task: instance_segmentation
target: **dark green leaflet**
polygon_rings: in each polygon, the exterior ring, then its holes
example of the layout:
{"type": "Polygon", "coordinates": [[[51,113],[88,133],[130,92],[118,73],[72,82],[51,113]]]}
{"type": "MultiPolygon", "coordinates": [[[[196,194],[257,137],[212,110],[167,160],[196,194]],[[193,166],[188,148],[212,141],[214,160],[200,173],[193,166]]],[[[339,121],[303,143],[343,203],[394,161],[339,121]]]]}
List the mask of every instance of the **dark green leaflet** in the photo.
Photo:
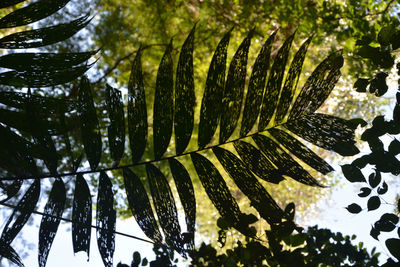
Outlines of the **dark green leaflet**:
{"type": "Polygon", "coordinates": [[[190,153],[191,157],[197,173],[200,180],[207,194],[214,206],[215,206],[222,217],[227,220],[238,230],[245,235],[251,236],[253,235],[241,227],[241,220],[242,214],[237,203],[231,194],[224,180],[221,175],[213,164],[208,160],[204,157],[197,153],[190,153]]]}
{"type": "Polygon", "coordinates": [[[211,140],[217,128],[221,112],[222,99],[224,90],[227,50],[230,38],[231,30],[227,32],[218,45],[213,56],[209,69],[204,94],[202,100],[201,106],[199,127],[198,142],[199,148],[204,148],[211,140]]]}
{"type": "Polygon", "coordinates": [[[243,41],[236,52],[230,64],[222,100],[222,111],[220,125],[220,133],[219,142],[224,143],[231,136],[235,129],[241,112],[246,76],[246,71],[248,54],[249,48],[253,34],[253,29],[243,41]]]}
{"type": "Polygon", "coordinates": [[[39,0],[25,7],[19,9],[7,15],[0,19],[0,28],[10,28],[29,24],[45,18],[54,13],[66,5],[70,0],[54,0],[50,1],[46,0],[39,0]]]}
{"type": "Polygon", "coordinates": [[[141,61],[141,57],[142,51],[140,48],[137,53],[133,63],[128,85],[128,128],[131,153],[132,153],[132,162],[135,163],[139,161],[142,157],[146,146],[147,133],[148,129],[146,104],[145,95],[142,72],[141,61]]]}
{"type": "Polygon", "coordinates": [[[181,229],[179,224],[177,211],[172,193],[167,180],[160,170],[151,164],[146,164],[146,168],[147,176],[150,186],[151,193],[153,201],[161,227],[165,235],[166,240],[167,244],[172,245],[174,249],[184,256],[185,256],[184,248],[181,233],[181,229]]]}
{"type": "Polygon", "coordinates": [[[85,62],[92,56],[97,52],[83,52],[81,53],[16,53],[10,54],[0,57],[0,67],[12,69],[19,71],[42,71],[58,69],[67,69],[75,65],[81,64],[85,62]]]}
{"type": "Polygon", "coordinates": [[[39,119],[37,112],[38,107],[33,104],[28,98],[26,105],[26,123],[29,127],[29,132],[32,136],[36,145],[42,148],[46,151],[44,161],[46,166],[49,170],[52,175],[56,175],[57,173],[58,160],[62,158],[60,156],[56,150],[55,145],[48,131],[42,123],[42,119],[39,119]]]}
{"type": "Polygon", "coordinates": [[[24,267],[24,265],[20,257],[16,251],[9,245],[0,244],[0,258],[5,258],[20,267],[24,267]]]}
{"type": "Polygon", "coordinates": [[[4,226],[2,234],[0,238],[0,246],[5,246],[10,245],[27,221],[34,210],[38,201],[40,193],[40,180],[36,179],[30,186],[24,195],[18,203],[16,208],[14,209],[5,226],[4,226]]]}
{"type": "Polygon", "coordinates": [[[239,155],[248,168],[253,172],[259,177],[264,180],[273,183],[278,184],[284,179],[282,176],[283,172],[281,172],[275,167],[273,165],[261,152],[261,151],[249,143],[242,141],[234,141],[234,146],[239,155]]]}
{"type": "Polygon", "coordinates": [[[295,180],[304,184],[312,186],[322,186],[288,154],[279,147],[280,146],[266,136],[257,134],[253,136],[253,139],[257,145],[266,156],[270,160],[284,173],[282,174],[289,176],[295,180]]]}
{"type": "MultiPolygon", "coordinates": [[[[40,226],[39,233],[39,250],[38,259],[40,267],[44,267],[46,264],[49,252],[61,219],[47,216],[43,216],[40,226]]],[[[50,215],[57,217],[61,217],[63,212],[66,198],[66,193],[64,184],[61,179],[56,179],[54,183],[48,199],[48,201],[44,209],[44,213],[50,215]]]]}
{"type": "Polygon", "coordinates": [[[4,72],[0,73],[0,84],[5,85],[17,87],[48,87],[69,82],[77,78],[85,73],[92,65],[81,65],[79,66],[74,66],[70,68],[61,70],[36,71],[14,71],[4,72]]]}
{"type": "Polygon", "coordinates": [[[174,106],[173,97],[173,64],[171,55],[172,45],[172,40],[171,43],[168,45],[160,63],[157,75],[155,93],[154,106],[153,110],[154,114],[153,126],[154,154],[155,159],[160,159],[168,147],[172,133],[173,115],[174,106]]]}
{"type": "Polygon", "coordinates": [[[2,0],[2,2],[0,4],[0,8],[3,8],[10,7],[26,0],[2,0]]]}
{"type": "Polygon", "coordinates": [[[12,198],[18,193],[22,185],[22,181],[23,180],[19,179],[11,182],[11,184],[5,184],[8,182],[4,182],[0,181],[0,187],[2,192],[4,192],[1,195],[2,199],[0,199],[0,204],[3,203],[12,198]],[[4,196],[4,194],[5,193],[6,196],[4,196]]]}
{"type": "Polygon", "coordinates": [[[40,106],[42,108],[37,112],[48,114],[58,114],[58,109],[65,110],[66,113],[74,110],[78,107],[78,102],[67,100],[40,96],[34,95],[29,95],[25,93],[13,92],[0,92],[0,103],[13,107],[21,109],[24,109],[28,100],[34,105],[40,106]]]}
{"type": "Polygon", "coordinates": [[[270,224],[278,223],[283,219],[284,215],[283,211],[272,198],[262,185],[257,180],[251,172],[250,172],[245,164],[232,153],[227,150],[214,146],[213,151],[224,168],[229,174],[239,188],[250,200],[252,205],[266,221],[270,224]]]}
{"type": "Polygon", "coordinates": [[[243,115],[242,123],[240,131],[240,136],[246,136],[253,126],[257,120],[260,111],[264,90],[267,73],[269,66],[271,47],[276,35],[276,31],[271,34],[264,44],[260,51],[254,64],[248,87],[244,108],[243,115]]]}
{"type": "MultiPolygon", "coordinates": [[[[189,174],[185,168],[178,160],[174,159],[168,159],[172,175],[174,179],[180,199],[182,205],[185,213],[185,219],[187,227],[188,237],[188,249],[194,249],[194,238],[196,215],[196,203],[195,194],[192,182],[189,174]]],[[[183,234],[184,242],[185,240],[185,234],[183,234]]]]}
{"type": "Polygon", "coordinates": [[[174,126],[176,149],[176,153],[179,154],[183,153],[187,146],[190,140],[193,128],[194,118],[194,111],[195,101],[193,67],[193,57],[194,41],[195,25],[182,46],[177,67],[175,87],[175,103],[174,126]]]}
{"type": "Polygon", "coordinates": [[[70,22],[70,23],[61,24],[49,27],[38,29],[19,32],[12,34],[6,36],[0,39],[0,48],[12,49],[35,48],[59,42],[67,39],[79,31],[86,26],[91,21],[88,19],[89,15],[86,15],[82,17],[70,22]]]}
{"type": "Polygon", "coordinates": [[[162,242],[162,237],[152,210],[150,202],[145,189],[142,183],[137,175],[133,173],[130,169],[124,167],[123,171],[125,188],[130,209],[138,224],[142,230],[146,235],[148,237],[155,242],[160,243],[162,242]]]}
{"type": "Polygon", "coordinates": [[[284,74],[291,46],[295,33],[288,37],[285,42],[281,47],[278,52],[275,58],[270,72],[268,81],[263,98],[258,127],[258,131],[263,131],[269,123],[273,115],[278,102],[279,92],[280,94],[284,74]]]}
{"type": "Polygon", "coordinates": [[[285,127],[294,133],[307,141],[327,150],[332,150],[343,156],[348,156],[357,154],[359,151],[355,145],[354,136],[354,130],[349,122],[343,119],[325,114],[315,113],[292,120],[285,124],[285,127]]]}
{"type": "Polygon", "coordinates": [[[92,208],[92,202],[90,192],[87,184],[82,175],[78,174],[76,178],[74,197],[72,211],[72,236],[74,253],[85,251],[87,254],[89,259],[90,242],[91,232],[92,208]]]}
{"type": "Polygon", "coordinates": [[[112,189],[112,185],[110,180],[106,173],[103,170],[100,174],[98,190],[96,213],[97,239],[98,248],[104,264],[107,267],[113,267],[113,256],[115,248],[115,239],[116,217],[116,212],[113,207],[114,195],[112,189]]]}
{"type": "Polygon", "coordinates": [[[332,90],[337,82],[341,74],[340,69],[343,65],[342,49],[333,53],[328,57],[321,63],[320,63],[307,80],[295,102],[289,116],[289,120],[296,118],[304,114],[308,114],[313,113],[320,107],[329,95],[332,90]]]}
{"type": "Polygon", "coordinates": [[[79,113],[81,125],[81,134],[83,143],[85,150],[86,155],[92,170],[96,169],[100,161],[102,149],[102,145],[98,119],[95,108],[92,95],[91,86],[89,80],[85,77],[81,78],[79,93],[78,97],[80,105],[79,108],[79,113]]]}
{"type": "Polygon", "coordinates": [[[111,156],[114,162],[114,166],[117,166],[122,157],[124,152],[125,138],[125,125],[123,103],[122,96],[120,91],[111,87],[112,86],[107,85],[106,92],[106,103],[110,121],[110,125],[108,127],[108,139],[110,148],[111,156]]]}
{"type": "Polygon", "coordinates": [[[308,47],[312,39],[312,36],[306,40],[302,45],[295,55],[293,59],[289,70],[283,87],[281,93],[276,113],[275,120],[278,123],[282,121],[287,113],[295,93],[305,57],[307,52],[308,47]]]}
{"type": "Polygon", "coordinates": [[[274,128],[268,130],[271,135],[281,144],[297,157],[310,166],[321,173],[326,174],[334,170],[328,163],[317,155],[311,150],[295,138],[287,133],[283,131],[274,128]]]}

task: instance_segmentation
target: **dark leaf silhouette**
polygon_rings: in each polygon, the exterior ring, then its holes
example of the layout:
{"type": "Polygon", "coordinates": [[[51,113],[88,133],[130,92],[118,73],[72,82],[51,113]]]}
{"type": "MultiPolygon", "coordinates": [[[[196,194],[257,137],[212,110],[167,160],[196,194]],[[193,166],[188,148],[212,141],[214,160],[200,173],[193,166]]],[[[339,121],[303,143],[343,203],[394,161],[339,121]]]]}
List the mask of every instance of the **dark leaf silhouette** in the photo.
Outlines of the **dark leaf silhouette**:
{"type": "Polygon", "coordinates": [[[155,159],[160,159],[167,149],[172,134],[173,116],[173,109],[174,105],[173,98],[173,64],[171,55],[172,43],[170,43],[167,47],[158,69],[155,92],[154,106],[153,110],[154,114],[153,128],[154,148],[154,155],[155,159]]]}
{"type": "Polygon", "coordinates": [[[48,199],[48,201],[44,209],[44,213],[55,217],[43,215],[39,231],[39,252],[38,256],[39,260],[39,266],[42,267],[46,266],[47,259],[51,246],[56,234],[60,221],[59,217],[61,217],[64,210],[64,206],[66,198],[65,186],[61,179],[56,179],[54,183],[48,199]]]}
{"type": "Polygon", "coordinates": [[[114,195],[112,189],[112,185],[110,180],[106,173],[103,170],[100,174],[98,190],[96,213],[97,240],[98,248],[104,264],[107,267],[113,267],[113,256],[115,248],[115,238],[116,216],[116,212],[113,207],[114,195]]]}
{"type": "Polygon", "coordinates": [[[380,206],[381,202],[379,197],[377,196],[372,196],[368,201],[367,203],[368,211],[376,210],[380,206]]]}
{"type": "Polygon", "coordinates": [[[235,129],[241,112],[242,102],[244,91],[246,75],[248,54],[249,48],[253,34],[251,30],[247,37],[242,42],[231,61],[225,85],[222,101],[222,110],[220,126],[220,133],[219,142],[224,143],[231,136],[235,129]]]}
{"type": "Polygon", "coordinates": [[[345,208],[351,213],[356,214],[362,211],[361,207],[357,204],[354,203],[345,208]]]}
{"type": "Polygon", "coordinates": [[[151,207],[150,202],[145,189],[142,183],[137,175],[133,173],[130,169],[124,167],[123,171],[125,188],[130,209],[138,224],[142,230],[146,235],[148,237],[155,242],[162,242],[162,237],[159,231],[158,226],[151,207]]]}
{"type": "Polygon", "coordinates": [[[0,187],[2,192],[1,195],[0,204],[3,203],[12,198],[18,193],[22,185],[22,181],[23,180],[19,179],[11,182],[11,184],[7,184],[1,181],[0,182],[0,187]]]}
{"type": "Polygon", "coordinates": [[[111,156],[114,162],[114,165],[118,165],[124,153],[125,137],[125,125],[123,104],[121,92],[119,90],[115,89],[108,85],[107,84],[106,93],[106,100],[107,108],[110,120],[110,124],[108,127],[108,138],[110,149],[111,156]]]}
{"type": "Polygon", "coordinates": [[[3,0],[0,4],[0,8],[4,8],[12,6],[24,1],[26,0],[3,0]]]}
{"type": "Polygon", "coordinates": [[[87,184],[82,175],[78,174],[76,178],[74,197],[73,203],[72,216],[72,236],[74,253],[81,251],[85,251],[89,257],[90,242],[91,232],[92,208],[92,202],[90,192],[87,184]]]}
{"type": "Polygon", "coordinates": [[[260,118],[258,127],[259,131],[264,130],[269,123],[272,117],[278,102],[279,93],[281,90],[282,83],[286,65],[288,58],[292,42],[294,38],[294,34],[292,34],[284,43],[279,50],[275,58],[270,72],[268,81],[263,98],[260,114],[260,118]]]}
{"type": "Polygon", "coordinates": [[[210,64],[203,96],[201,106],[199,128],[198,144],[199,148],[205,147],[211,140],[217,128],[220,117],[223,93],[224,93],[227,52],[228,44],[229,44],[231,29],[225,35],[219,43],[216,49],[210,64]]]}
{"type": "Polygon", "coordinates": [[[85,76],[81,80],[79,94],[79,112],[81,124],[81,133],[86,155],[92,170],[96,169],[100,161],[101,154],[102,148],[101,137],[100,133],[99,124],[94,104],[91,90],[91,86],[89,81],[85,76]]]}
{"type": "Polygon", "coordinates": [[[4,228],[0,238],[0,242],[1,246],[6,246],[10,245],[17,235],[21,230],[29,218],[35,207],[38,201],[40,193],[40,180],[36,179],[30,186],[13,211],[6,224],[4,228]]]}
{"type": "Polygon", "coordinates": [[[400,259],[400,239],[392,238],[390,238],[385,241],[386,246],[391,254],[399,261],[400,259]]]}
{"type": "Polygon", "coordinates": [[[194,118],[195,95],[194,90],[193,57],[194,41],[195,25],[184,43],[181,50],[177,67],[175,89],[175,103],[174,124],[176,151],[177,155],[183,153],[189,142],[192,134],[194,118]]]}
{"type": "Polygon", "coordinates": [[[128,85],[128,127],[130,146],[132,154],[132,160],[134,163],[140,160],[144,152],[146,146],[147,132],[148,131],[146,103],[145,96],[141,63],[141,57],[142,51],[140,48],[137,53],[133,63],[128,85]]]}
{"type": "Polygon", "coordinates": [[[378,186],[380,184],[381,180],[381,173],[379,171],[375,171],[375,173],[370,174],[369,177],[368,181],[371,187],[374,188],[378,186]]]}
{"type": "Polygon", "coordinates": [[[17,10],[11,13],[0,19],[0,28],[10,28],[29,24],[45,18],[54,13],[66,5],[70,0],[53,0],[50,2],[46,0],[40,0],[27,6],[17,10]]]}
{"type": "Polygon", "coordinates": [[[20,267],[24,267],[24,265],[20,257],[14,249],[9,245],[0,244],[0,257],[8,259],[10,261],[20,267]]]}
{"type": "Polygon", "coordinates": [[[341,166],[343,174],[347,180],[353,183],[356,182],[366,182],[365,178],[362,173],[359,167],[356,166],[352,164],[346,164],[341,166]]]}
{"type": "Polygon", "coordinates": [[[8,35],[0,39],[0,48],[15,49],[31,48],[35,48],[59,42],[66,39],[70,37],[76,33],[89,24],[89,15],[85,15],[69,23],[60,24],[55,26],[19,32],[8,35]]]}
{"type": "Polygon", "coordinates": [[[272,34],[271,34],[262,47],[255,61],[249,83],[244,107],[242,123],[240,132],[240,136],[246,136],[252,128],[257,120],[261,107],[267,73],[269,66],[271,47],[276,35],[276,31],[272,34]]]}
{"type": "Polygon", "coordinates": [[[165,235],[167,244],[171,244],[173,248],[184,256],[185,256],[182,238],[181,235],[181,229],[179,224],[177,211],[172,193],[167,180],[160,170],[151,164],[146,164],[146,171],[150,186],[150,189],[153,201],[160,223],[162,229],[165,235]]]}
{"type": "MultiPolygon", "coordinates": [[[[196,202],[194,189],[189,174],[185,168],[178,160],[174,159],[169,159],[169,163],[172,175],[174,179],[181,202],[185,213],[185,219],[187,227],[188,237],[188,245],[190,249],[194,249],[194,234],[195,230],[196,210],[196,202]]],[[[185,233],[183,233],[183,238],[185,242],[185,233]]]]}
{"type": "Polygon", "coordinates": [[[367,187],[364,187],[360,189],[361,192],[357,195],[360,197],[366,197],[371,193],[371,189],[367,187]]]}

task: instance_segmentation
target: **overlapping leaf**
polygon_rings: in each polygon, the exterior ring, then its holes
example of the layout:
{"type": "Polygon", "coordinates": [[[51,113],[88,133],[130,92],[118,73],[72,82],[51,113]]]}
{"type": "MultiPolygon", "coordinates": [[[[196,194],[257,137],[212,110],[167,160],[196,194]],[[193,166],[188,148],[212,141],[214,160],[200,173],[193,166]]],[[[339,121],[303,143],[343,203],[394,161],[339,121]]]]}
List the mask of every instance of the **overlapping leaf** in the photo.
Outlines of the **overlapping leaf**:
{"type": "Polygon", "coordinates": [[[0,258],[5,258],[20,267],[24,267],[24,265],[20,257],[16,251],[9,245],[0,244],[0,258]]]}
{"type": "Polygon", "coordinates": [[[49,252],[56,234],[64,208],[65,203],[66,199],[66,193],[64,184],[61,179],[57,179],[53,184],[53,186],[49,196],[48,201],[44,209],[44,213],[51,216],[44,215],[41,222],[39,232],[39,255],[38,253],[39,265],[40,267],[44,267],[46,264],[49,252]]]}

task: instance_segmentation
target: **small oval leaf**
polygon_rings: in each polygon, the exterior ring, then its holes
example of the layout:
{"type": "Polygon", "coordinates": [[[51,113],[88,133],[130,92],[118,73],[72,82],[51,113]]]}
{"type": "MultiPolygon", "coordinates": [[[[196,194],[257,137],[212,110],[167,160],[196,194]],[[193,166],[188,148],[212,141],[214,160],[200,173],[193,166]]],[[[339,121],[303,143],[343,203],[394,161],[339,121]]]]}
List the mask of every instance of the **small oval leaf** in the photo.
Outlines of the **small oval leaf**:
{"type": "Polygon", "coordinates": [[[371,193],[371,189],[367,187],[364,187],[360,189],[361,192],[357,195],[360,197],[366,197],[371,193]]]}
{"type": "Polygon", "coordinates": [[[368,210],[369,211],[375,210],[379,208],[381,203],[381,201],[379,197],[378,196],[374,196],[369,199],[367,204],[368,210]]]}
{"type": "Polygon", "coordinates": [[[356,214],[358,214],[360,211],[361,213],[362,208],[357,204],[354,203],[345,208],[351,213],[356,214]]]}

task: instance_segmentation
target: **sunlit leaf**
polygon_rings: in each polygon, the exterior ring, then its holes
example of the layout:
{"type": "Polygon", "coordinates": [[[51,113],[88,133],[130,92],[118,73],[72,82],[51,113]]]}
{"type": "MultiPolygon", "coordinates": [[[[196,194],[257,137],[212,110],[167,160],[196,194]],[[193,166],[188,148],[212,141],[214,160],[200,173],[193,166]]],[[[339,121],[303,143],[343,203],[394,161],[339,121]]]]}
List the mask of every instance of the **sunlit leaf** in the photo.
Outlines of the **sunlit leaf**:
{"type": "Polygon", "coordinates": [[[174,104],[173,95],[173,64],[171,55],[172,43],[170,43],[167,47],[163,57],[160,63],[157,75],[155,93],[153,113],[154,112],[153,128],[154,150],[154,155],[155,159],[160,159],[165,152],[169,144],[172,132],[174,104]]]}
{"type": "Polygon", "coordinates": [[[106,267],[113,267],[113,256],[115,248],[115,239],[116,217],[116,212],[113,207],[114,199],[114,195],[112,189],[112,185],[110,180],[106,173],[103,170],[100,174],[98,190],[97,202],[96,211],[97,242],[100,254],[102,258],[103,262],[106,267]]]}
{"type": "Polygon", "coordinates": [[[161,227],[165,235],[167,243],[173,246],[173,248],[184,256],[185,256],[182,237],[181,234],[181,229],[179,223],[177,211],[172,193],[167,180],[160,170],[151,164],[146,164],[146,168],[147,176],[150,186],[151,193],[153,201],[161,227]]]}
{"type": "Polygon", "coordinates": [[[253,29],[242,42],[231,61],[225,85],[222,101],[222,109],[220,125],[220,133],[219,142],[224,143],[231,136],[235,129],[241,112],[244,90],[246,77],[248,53],[251,42],[251,39],[253,35],[253,29]]]}
{"type": "Polygon", "coordinates": [[[44,209],[44,213],[52,216],[43,215],[39,231],[39,255],[38,253],[39,266],[42,267],[46,266],[47,259],[60,222],[60,218],[63,214],[66,197],[66,193],[64,184],[61,179],[56,179],[54,183],[51,191],[49,195],[48,200],[44,209]]]}
{"type": "Polygon", "coordinates": [[[2,2],[0,4],[0,8],[4,8],[12,6],[24,1],[26,0],[2,0],[2,2]]]}
{"type": "Polygon", "coordinates": [[[146,235],[148,237],[155,242],[159,243],[163,240],[160,232],[150,204],[150,202],[144,187],[138,176],[129,169],[124,167],[123,171],[125,188],[130,209],[137,222],[139,226],[146,235]]]}
{"type": "Polygon", "coordinates": [[[174,129],[175,135],[176,153],[179,154],[183,153],[189,142],[192,134],[194,118],[195,95],[194,90],[193,56],[194,42],[195,25],[182,46],[177,67],[176,75],[175,92],[174,129]]]}
{"type": "Polygon", "coordinates": [[[82,175],[78,174],[76,177],[75,189],[73,202],[72,209],[72,237],[74,254],[80,251],[85,251],[87,254],[89,259],[90,240],[91,234],[92,206],[92,202],[90,192],[87,184],[82,175]]]}
{"type": "Polygon", "coordinates": [[[255,61],[249,83],[244,106],[242,123],[240,131],[240,136],[245,136],[252,128],[257,120],[261,107],[262,99],[264,91],[267,73],[269,66],[271,47],[276,35],[276,31],[271,34],[262,47],[255,61]]]}
{"type": "Polygon", "coordinates": [[[201,106],[199,127],[198,144],[199,148],[205,147],[211,140],[217,128],[221,113],[222,99],[224,91],[227,50],[230,38],[231,30],[227,32],[218,45],[213,56],[208,72],[204,94],[202,100],[201,106]]]}
{"type": "Polygon", "coordinates": [[[128,128],[130,145],[132,156],[132,162],[135,163],[139,161],[142,157],[146,146],[147,133],[148,129],[146,104],[142,70],[141,61],[141,56],[143,50],[139,49],[133,62],[130,76],[128,86],[128,128]]]}

